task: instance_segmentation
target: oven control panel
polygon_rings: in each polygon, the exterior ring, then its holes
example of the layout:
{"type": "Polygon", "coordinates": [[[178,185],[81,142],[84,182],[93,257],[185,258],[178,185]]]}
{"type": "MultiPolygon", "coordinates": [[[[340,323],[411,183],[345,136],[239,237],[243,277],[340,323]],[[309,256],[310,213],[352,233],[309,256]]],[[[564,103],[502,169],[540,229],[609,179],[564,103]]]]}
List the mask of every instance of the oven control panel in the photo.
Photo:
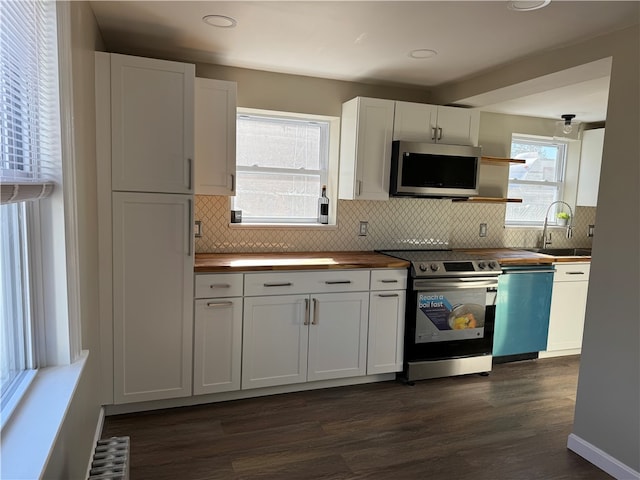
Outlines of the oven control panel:
{"type": "Polygon", "coordinates": [[[416,261],[412,263],[413,277],[431,277],[481,275],[486,275],[488,274],[497,275],[501,273],[501,269],[499,263],[494,260],[466,260],[462,261],[416,261]]]}

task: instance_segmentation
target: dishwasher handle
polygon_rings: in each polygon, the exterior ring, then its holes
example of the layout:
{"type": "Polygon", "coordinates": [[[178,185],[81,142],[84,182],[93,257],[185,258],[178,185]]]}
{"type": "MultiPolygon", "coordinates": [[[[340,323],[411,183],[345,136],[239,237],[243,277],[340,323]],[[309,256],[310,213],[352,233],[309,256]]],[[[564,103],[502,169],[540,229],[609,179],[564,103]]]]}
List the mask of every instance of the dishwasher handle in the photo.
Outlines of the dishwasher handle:
{"type": "Polygon", "coordinates": [[[541,269],[515,270],[511,270],[503,271],[503,274],[509,274],[507,275],[516,274],[522,274],[543,273],[555,273],[555,269],[551,268],[553,269],[541,269]]]}

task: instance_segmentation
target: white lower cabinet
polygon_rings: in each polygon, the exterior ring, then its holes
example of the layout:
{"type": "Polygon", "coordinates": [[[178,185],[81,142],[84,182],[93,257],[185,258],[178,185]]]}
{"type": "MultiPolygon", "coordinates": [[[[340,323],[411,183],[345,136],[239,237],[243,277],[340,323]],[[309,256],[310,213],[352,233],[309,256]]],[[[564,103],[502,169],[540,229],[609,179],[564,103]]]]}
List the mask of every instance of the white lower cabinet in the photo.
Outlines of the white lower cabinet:
{"type": "Polygon", "coordinates": [[[193,254],[190,232],[192,200],[186,195],[114,192],[112,196],[113,224],[113,327],[114,403],[119,404],[190,396],[192,391],[193,285],[193,254]]]}
{"type": "Polygon", "coordinates": [[[242,388],[247,389],[305,382],[307,378],[307,361],[309,326],[305,325],[308,316],[305,312],[308,308],[309,297],[305,295],[284,295],[280,296],[248,297],[244,299],[242,388]]]}
{"type": "Polygon", "coordinates": [[[242,389],[247,389],[339,378],[361,376],[366,374],[366,363],[369,295],[368,290],[369,271],[340,272],[300,272],[257,274],[246,274],[245,294],[272,288],[276,294],[267,296],[244,297],[242,389]],[[300,293],[293,295],[282,295],[287,290],[294,293],[310,285],[317,285],[323,293],[300,293]],[[339,293],[362,285],[364,291],[339,293]]]}
{"type": "Polygon", "coordinates": [[[371,290],[369,302],[370,306],[367,357],[367,375],[402,371],[403,365],[403,354],[406,292],[407,270],[388,270],[374,270],[371,275],[371,290]]]}
{"type": "Polygon", "coordinates": [[[366,374],[367,333],[368,327],[369,299],[368,292],[346,293],[311,295],[311,305],[309,333],[308,371],[307,376],[308,381],[361,376],[366,374]]]}
{"type": "Polygon", "coordinates": [[[555,265],[556,270],[554,277],[551,304],[548,340],[546,356],[562,355],[564,352],[581,349],[590,269],[590,263],[560,263],[555,265]]]}
{"type": "Polygon", "coordinates": [[[208,297],[195,299],[193,390],[194,394],[207,394],[240,390],[242,335],[242,296],[243,274],[202,274],[196,276],[196,297],[208,297]]]}

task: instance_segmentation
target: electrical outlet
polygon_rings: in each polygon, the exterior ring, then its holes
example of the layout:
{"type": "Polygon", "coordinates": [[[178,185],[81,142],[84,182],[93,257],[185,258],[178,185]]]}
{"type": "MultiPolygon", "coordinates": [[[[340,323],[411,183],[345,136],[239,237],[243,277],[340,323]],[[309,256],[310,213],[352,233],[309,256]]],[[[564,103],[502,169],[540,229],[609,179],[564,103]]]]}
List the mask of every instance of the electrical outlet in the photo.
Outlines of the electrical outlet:
{"type": "Polygon", "coordinates": [[[367,236],[368,232],[368,222],[364,221],[360,221],[359,226],[359,236],[367,236]]]}
{"type": "Polygon", "coordinates": [[[594,233],[595,225],[591,224],[589,225],[588,226],[588,237],[593,237],[594,235],[594,233]]]}
{"type": "Polygon", "coordinates": [[[485,223],[481,223],[480,225],[479,232],[479,236],[482,237],[486,237],[487,235],[487,224],[485,223]]]}
{"type": "Polygon", "coordinates": [[[196,220],[194,224],[194,235],[196,238],[200,238],[202,235],[202,230],[201,221],[197,220],[196,220]]]}

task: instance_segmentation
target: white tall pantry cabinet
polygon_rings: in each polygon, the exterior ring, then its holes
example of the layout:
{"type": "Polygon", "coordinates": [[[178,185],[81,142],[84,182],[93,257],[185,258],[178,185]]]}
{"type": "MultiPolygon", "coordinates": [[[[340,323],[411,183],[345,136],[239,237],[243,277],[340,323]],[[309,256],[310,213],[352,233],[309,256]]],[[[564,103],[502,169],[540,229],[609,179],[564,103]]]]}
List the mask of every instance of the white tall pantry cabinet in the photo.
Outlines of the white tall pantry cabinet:
{"type": "Polygon", "coordinates": [[[96,93],[99,201],[101,327],[107,391],[105,402],[118,404],[189,396],[192,392],[193,290],[193,226],[194,90],[195,69],[193,65],[113,54],[96,53],[96,93]]]}

